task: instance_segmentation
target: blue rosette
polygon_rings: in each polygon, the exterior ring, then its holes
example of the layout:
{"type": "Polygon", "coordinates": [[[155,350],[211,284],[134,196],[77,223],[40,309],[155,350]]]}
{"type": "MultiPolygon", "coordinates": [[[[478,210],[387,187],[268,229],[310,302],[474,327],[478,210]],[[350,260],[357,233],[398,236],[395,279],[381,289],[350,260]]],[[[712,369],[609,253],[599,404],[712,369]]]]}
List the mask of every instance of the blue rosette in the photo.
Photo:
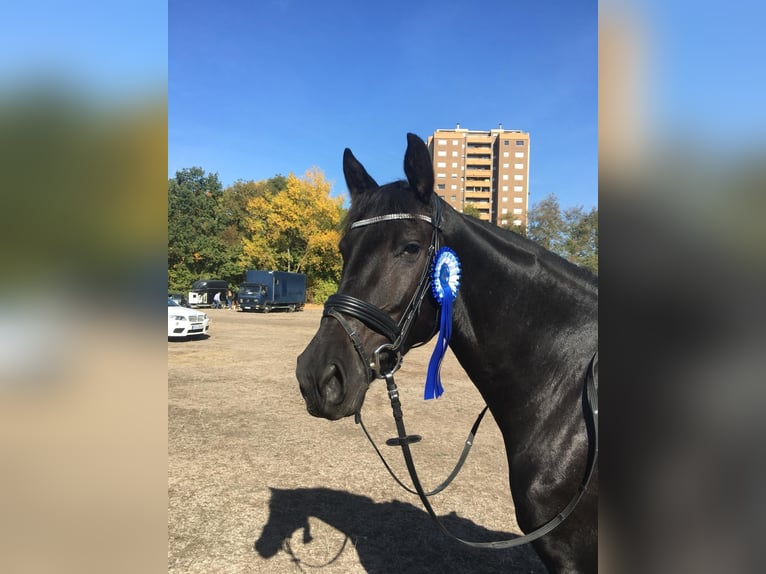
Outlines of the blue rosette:
{"type": "Polygon", "coordinates": [[[441,309],[439,330],[436,345],[430,359],[424,393],[424,400],[438,398],[443,392],[440,374],[440,368],[451,338],[453,304],[457,296],[461,277],[461,266],[458,258],[454,251],[447,247],[443,247],[436,253],[431,273],[431,286],[434,297],[441,309]]]}

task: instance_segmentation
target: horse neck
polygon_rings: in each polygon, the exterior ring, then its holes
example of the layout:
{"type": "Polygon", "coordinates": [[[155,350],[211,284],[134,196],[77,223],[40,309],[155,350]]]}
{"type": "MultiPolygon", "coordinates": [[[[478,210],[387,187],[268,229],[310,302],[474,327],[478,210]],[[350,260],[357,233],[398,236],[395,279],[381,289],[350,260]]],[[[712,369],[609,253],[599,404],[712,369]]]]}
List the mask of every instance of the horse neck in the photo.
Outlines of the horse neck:
{"type": "Polygon", "coordinates": [[[541,370],[575,364],[587,362],[597,346],[597,285],[593,276],[521,236],[458,214],[451,212],[444,215],[444,243],[454,249],[461,261],[462,273],[460,292],[455,305],[451,347],[463,367],[484,396],[514,393],[514,400],[526,398],[518,395],[546,392],[538,383],[552,374],[541,370]]]}

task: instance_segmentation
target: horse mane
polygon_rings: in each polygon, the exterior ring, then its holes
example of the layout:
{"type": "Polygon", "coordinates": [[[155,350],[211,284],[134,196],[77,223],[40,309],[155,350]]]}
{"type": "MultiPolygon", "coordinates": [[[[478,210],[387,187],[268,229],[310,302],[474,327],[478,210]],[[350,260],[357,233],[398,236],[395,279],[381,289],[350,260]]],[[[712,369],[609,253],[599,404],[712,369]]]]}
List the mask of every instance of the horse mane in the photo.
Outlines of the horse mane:
{"type": "Polygon", "coordinates": [[[479,235],[489,236],[488,241],[497,249],[505,253],[522,252],[534,258],[535,263],[549,269],[556,269],[558,273],[590,288],[598,289],[598,277],[588,269],[580,266],[549,250],[536,242],[509,229],[502,228],[488,222],[455,211],[454,213],[460,218],[479,235]]]}

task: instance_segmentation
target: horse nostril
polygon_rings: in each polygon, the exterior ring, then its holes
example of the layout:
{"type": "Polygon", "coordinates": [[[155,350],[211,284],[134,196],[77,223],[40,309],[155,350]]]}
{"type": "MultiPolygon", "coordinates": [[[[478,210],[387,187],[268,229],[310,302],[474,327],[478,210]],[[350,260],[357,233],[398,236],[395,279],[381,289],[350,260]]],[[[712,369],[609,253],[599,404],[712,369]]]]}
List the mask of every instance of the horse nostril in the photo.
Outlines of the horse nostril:
{"type": "Polygon", "coordinates": [[[321,394],[327,403],[334,404],[338,404],[342,402],[343,398],[343,380],[341,372],[336,364],[330,363],[325,369],[320,380],[320,384],[319,389],[321,394]]]}

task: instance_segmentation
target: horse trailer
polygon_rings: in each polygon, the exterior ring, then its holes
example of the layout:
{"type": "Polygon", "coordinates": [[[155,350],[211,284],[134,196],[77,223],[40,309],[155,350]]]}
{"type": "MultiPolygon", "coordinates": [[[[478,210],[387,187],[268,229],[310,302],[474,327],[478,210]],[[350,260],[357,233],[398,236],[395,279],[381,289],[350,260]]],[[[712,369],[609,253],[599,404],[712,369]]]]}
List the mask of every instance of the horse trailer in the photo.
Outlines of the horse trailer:
{"type": "Polygon", "coordinates": [[[190,307],[212,307],[216,293],[220,293],[220,298],[225,306],[226,300],[226,296],[228,289],[228,284],[226,280],[200,279],[193,283],[188,296],[188,303],[190,307]]]}

